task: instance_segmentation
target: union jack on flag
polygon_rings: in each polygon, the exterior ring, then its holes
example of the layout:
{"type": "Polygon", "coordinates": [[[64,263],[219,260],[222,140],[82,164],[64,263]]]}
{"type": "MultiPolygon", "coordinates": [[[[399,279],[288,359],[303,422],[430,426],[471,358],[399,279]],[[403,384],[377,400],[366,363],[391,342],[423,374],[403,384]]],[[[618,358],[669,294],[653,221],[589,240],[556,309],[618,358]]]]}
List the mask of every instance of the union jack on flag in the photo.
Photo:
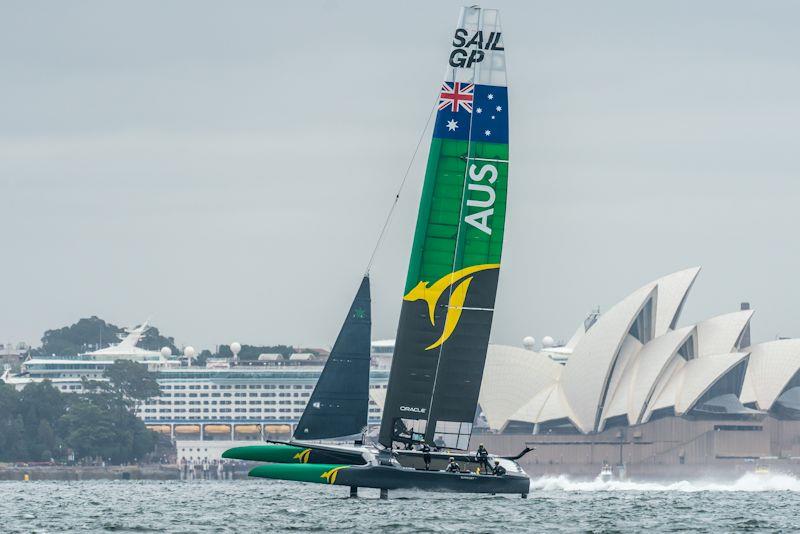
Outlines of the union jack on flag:
{"type": "Polygon", "coordinates": [[[454,82],[443,82],[439,100],[438,109],[443,110],[449,107],[451,112],[457,112],[462,108],[471,114],[472,110],[474,84],[470,83],[454,82]]]}

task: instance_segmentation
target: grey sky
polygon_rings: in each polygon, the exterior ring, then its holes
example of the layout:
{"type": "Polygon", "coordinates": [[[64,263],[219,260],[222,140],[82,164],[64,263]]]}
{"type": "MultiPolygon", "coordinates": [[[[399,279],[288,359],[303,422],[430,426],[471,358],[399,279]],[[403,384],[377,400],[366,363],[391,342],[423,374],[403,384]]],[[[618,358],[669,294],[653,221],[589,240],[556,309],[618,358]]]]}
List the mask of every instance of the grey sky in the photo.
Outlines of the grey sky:
{"type": "MultiPolygon", "coordinates": [[[[43,331],[94,314],[119,324],[134,324],[148,317],[180,343],[204,347],[226,342],[331,345],[440,83],[460,2],[66,2],[5,2],[0,7],[0,196],[1,208],[0,339],[37,341],[43,331]]],[[[755,306],[754,339],[799,334],[796,308],[800,300],[800,253],[797,242],[800,160],[800,4],[789,2],[494,2],[502,12],[509,67],[512,157],[509,216],[493,341],[517,344],[524,335],[567,337],[595,304],[606,308],[645,282],[683,267],[704,266],[684,313],[683,323],[736,309],[745,298],[755,306]]],[[[373,269],[374,338],[394,337],[421,181],[425,154],[414,167],[394,221],[373,269]]]]}

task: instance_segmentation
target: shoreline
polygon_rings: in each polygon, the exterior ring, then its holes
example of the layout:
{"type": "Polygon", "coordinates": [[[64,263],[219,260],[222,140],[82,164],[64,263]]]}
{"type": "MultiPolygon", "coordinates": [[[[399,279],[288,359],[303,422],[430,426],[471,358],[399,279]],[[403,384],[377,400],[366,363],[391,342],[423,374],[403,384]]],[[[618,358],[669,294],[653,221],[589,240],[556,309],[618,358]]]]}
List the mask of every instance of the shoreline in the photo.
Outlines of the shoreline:
{"type": "Polygon", "coordinates": [[[85,480],[180,480],[180,472],[177,465],[165,465],[127,466],[33,466],[26,467],[20,466],[0,466],[0,481],[24,481],[27,474],[29,481],[46,480],[78,481],[85,480]]]}

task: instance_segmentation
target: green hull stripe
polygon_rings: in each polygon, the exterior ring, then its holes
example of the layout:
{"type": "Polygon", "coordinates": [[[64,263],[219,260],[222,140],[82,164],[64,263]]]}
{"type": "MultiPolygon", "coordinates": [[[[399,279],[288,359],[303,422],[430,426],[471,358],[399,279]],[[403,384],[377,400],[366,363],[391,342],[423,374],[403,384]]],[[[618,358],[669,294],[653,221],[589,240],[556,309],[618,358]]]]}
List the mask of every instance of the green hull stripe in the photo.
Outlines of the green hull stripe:
{"type": "Polygon", "coordinates": [[[351,466],[336,464],[274,464],[255,467],[249,472],[249,476],[264,478],[317,483],[330,484],[329,480],[330,476],[326,478],[324,475],[340,468],[346,468],[351,466]]]}
{"type": "Polygon", "coordinates": [[[292,445],[265,445],[238,447],[232,448],[225,451],[222,456],[224,458],[254,461],[258,461],[284,463],[299,463],[302,461],[296,456],[301,454],[305,449],[293,446],[292,445]]]}

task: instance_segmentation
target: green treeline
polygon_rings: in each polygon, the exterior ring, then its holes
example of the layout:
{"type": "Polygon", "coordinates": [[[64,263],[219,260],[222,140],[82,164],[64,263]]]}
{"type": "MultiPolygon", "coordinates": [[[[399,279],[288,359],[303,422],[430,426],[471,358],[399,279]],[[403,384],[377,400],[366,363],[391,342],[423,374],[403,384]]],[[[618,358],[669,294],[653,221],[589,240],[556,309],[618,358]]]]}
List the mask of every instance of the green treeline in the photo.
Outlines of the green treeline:
{"type": "MultiPolygon", "coordinates": [[[[32,350],[32,356],[37,357],[45,357],[53,355],[61,357],[72,356],[116,344],[126,333],[124,329],[103,320],[95,316],[88,318],[83,318],[72,325],[52,330],[47,330],[41,340],[42,346],[32,350]]],[[[144,334],[137,346],[150,350],[159,350],[165,346],[171,348],[174,354],[179,353],[173,338],[161,335],[158,329],[151,326],[144,334]]]]}
{"type": "Polygon", "coordinates": [[[109,382],[85,382],[84,386],[92,391],[82,394],[63,394],[47,381],[29,384],[21,392],[0,382],[0,461],[101,460],[114,464],[136,462],[154,450],[158,438],[133,414],[134,403],[158,394],[158,384],[143,365],[128,361],[118,361],[105,372],[109,382]]]}

